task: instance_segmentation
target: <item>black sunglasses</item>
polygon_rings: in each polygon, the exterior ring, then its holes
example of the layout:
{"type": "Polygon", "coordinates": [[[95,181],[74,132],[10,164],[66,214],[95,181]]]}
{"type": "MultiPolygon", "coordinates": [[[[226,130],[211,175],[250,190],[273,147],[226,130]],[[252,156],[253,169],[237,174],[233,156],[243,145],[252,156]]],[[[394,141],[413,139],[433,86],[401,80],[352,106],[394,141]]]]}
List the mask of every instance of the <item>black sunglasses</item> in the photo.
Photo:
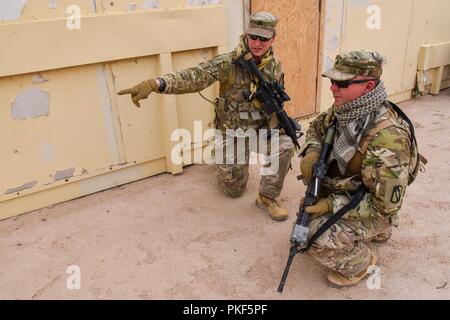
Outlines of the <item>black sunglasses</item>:
{"type": "Polygon", "coordinates": [[[262,42],[266,42],[272,39],[273,38],[269,38],[258,36],[259,35],[248,34],[249,38],[253,40],[257,40],[258,39],[262,42]]]}
{"type": "Polygon", "coordinates": [[[334,83],[337,87],[342,88],[348,88],[351,84],[364,83],[371,81],[376,81],[377,86],[380,80],[378,79],[365,79],[363,80],[351,80],[341,81],[331,80],[331,82],[334,86],[334,83]]]}

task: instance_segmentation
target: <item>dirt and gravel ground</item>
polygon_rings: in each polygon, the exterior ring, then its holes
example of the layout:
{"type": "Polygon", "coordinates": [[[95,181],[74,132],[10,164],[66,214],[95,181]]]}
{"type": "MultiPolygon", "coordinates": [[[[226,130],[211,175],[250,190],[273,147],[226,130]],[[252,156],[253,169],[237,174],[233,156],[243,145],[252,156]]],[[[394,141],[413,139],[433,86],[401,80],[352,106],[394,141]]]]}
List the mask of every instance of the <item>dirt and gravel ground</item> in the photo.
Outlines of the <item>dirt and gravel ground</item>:
{"type": "Polygon", "coordinates": [[[305,187],[296,181],[299,159],[294,159],[293,170],[289,173],[281,199],[290,212],[290,220],[280,223],[274,222],[254,205],[259,182],[258,167],[252,167],[248,189],[241,199],[228,199],[216,186],[214,166],[190,166],[179,176],[164,174],[9,219],[0,221],[0,299],[277,299],[450,299],[450,189],[449,185],[450,125],[450,90],[445,90],[438,97],[426,96],[401,104],[404,110],[414,119],[421,151],[430,160],[426,170],[408,190],[401,214],[401,224],[387,245],[371,244],[377,254],[382,273],[380,289],[369,290],[365,281],[354,287],[340,290],[326,286],[324,268],[310,257],[300,255],[295,258],[283,295],[277,294],[276,289],[287,258],[289,246],[288,240],[298,203],[305,187]],[[81,271],[81,289],[68,291],[65,283],[70,275],[65,272],[70,265],[78,265],[81,271]]]}

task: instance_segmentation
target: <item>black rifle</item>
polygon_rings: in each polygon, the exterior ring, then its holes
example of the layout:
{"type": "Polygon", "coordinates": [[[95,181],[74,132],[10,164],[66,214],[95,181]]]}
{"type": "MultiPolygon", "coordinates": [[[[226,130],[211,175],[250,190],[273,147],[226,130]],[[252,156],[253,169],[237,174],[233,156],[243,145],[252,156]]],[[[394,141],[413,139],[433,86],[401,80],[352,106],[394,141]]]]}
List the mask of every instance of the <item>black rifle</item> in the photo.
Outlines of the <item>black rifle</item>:
{"type": "Polygon", "coordinates": [[[314,166],[313,177],[312,181],[308,184],[305,196],[303,203],[300,204],[298,216],[292,231],[290,239],[291,245],[288,260],[277,291],[282,293],[288,273],[294,257],[297,253],[303,253],[308,250],[309,247],[312,242],[312,238],[309,243],[307,238],[309,230],[308,226],[309,222],[309,214],[304,209],[306,207],[314,205],[317,201],[321,182],[326,175],[328,168],[327,161],[331,152],[336,130],[334,123],[328,128],[323,146],[320,154],[319,161],[314,166]]]}
{"type": "MultiPolygon", "coordinates": [[[[240,66],[249,73],[256,76],[259,82],[257,91],[254,95],[254,97],[262,103],[265,113],[270,116],[275,112],[277,118],[280,124],[281,128],[283,128],[286,134],[290,137],[297,148],[300,148],[298,141],[302,134],[300,125],[296,121],[289,117],[284,109],[284,102],[291,100],[284,90],[283,85],[277,81],[269,82],[265,80],[261,72],[257,66],[250,52],[246,52],[237,58],[233,63],[240,66]]],[[[248,94],[246,98],[249,100],[253,99],[252,95],[248,94]]]]}

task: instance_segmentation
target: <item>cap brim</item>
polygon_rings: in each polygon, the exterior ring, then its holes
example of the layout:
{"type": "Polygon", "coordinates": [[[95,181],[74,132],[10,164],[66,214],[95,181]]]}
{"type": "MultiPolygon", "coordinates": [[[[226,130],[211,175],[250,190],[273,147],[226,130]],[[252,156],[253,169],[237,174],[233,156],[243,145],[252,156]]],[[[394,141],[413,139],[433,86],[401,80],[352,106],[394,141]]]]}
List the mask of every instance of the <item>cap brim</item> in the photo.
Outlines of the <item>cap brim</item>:
{"type": "Polygon", "coordinates": [[[247,30],[247,34],[250,34],[259,36],[267,38],[272,38],[274,34],[274,31],[268,29],[256,27],[249,27],[247,30]]]}
{"type": "Polygon", "coordinates": [[[329,78],[333,80],[340,81],[344,81],[354,79],[358,75],[346,73],[335,69],[331,69],[321,75],[324,77],[325,77],[329,78]]]}

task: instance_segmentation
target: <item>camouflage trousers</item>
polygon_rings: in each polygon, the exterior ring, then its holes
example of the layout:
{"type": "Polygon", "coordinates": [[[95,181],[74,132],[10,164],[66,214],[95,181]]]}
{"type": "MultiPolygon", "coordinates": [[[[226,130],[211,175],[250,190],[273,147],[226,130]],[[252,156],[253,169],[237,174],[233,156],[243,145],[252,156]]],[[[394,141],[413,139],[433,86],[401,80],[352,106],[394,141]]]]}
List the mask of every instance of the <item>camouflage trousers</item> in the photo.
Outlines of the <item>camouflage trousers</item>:
{"type": "Polygon", "coordinates": [[[245,144],[240,144],[236,140],[226,136],[219,147],[225,146],[225,151],[223,155],[223,164],[216,164],[218,172],[217,176],[219,185],[224,192],[229,196],[235,198],[240,197],[246,189],[249,175],[249,160],[251,151],[260,151],[264,156],[264,162],[261,169],[261,178],[259,190],[260,194],[271,199],[275,199],[280,195],[284,182],[285,177],[289,169],[294,152],[293,144],[291,138],[285,135],[278,136],[270,138],[267,142],[266,150],[262,150],[256,146],[251,146],[247,138],[245,144]],[[226,154],[232,147],[234,151],[226,162],[226,154]]]}
{"type": "MultiPolygon", "coordinates": [[[[377,236],[391,231],[391,224],[383,217],[380,215],[371,219],[360,220],[340,219],[316,240],[308,252],[313,257],[326,267],[336,271],[346,276],[353,276],[358,274],[367,269],[371,262],[372,258],[372,253],[370,249],[366,244],[372,240],[377,236]]],[[[309,237],[311,237],[331,215],[324,215],[324,216],[311,220],[310,225],[309,237]]]]}

